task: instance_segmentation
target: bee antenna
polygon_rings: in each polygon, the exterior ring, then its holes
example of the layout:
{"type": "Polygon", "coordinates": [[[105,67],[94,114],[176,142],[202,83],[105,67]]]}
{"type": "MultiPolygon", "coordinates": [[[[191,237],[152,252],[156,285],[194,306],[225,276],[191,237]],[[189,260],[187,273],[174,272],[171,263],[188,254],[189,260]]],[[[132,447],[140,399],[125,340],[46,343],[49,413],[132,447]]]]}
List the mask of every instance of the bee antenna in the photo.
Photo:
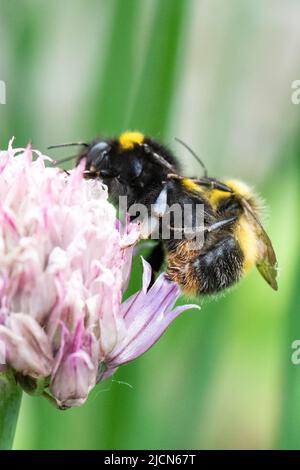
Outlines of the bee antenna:
{"type": "Polygon", "coordinates": [[[66,162],[71,160],[75,158],[78,158],[78,155],[72,155],[74,156],[70,156],[59,160],[56,160],[57,165],[58,164],[66,162]]]}
{"type": "Polygon", "coordinates": [[[208,175],[208,173],[206,167],[202,161],[198,156],[185,142],[180,139],[176,137],[175,136],[175,140],[185,147],[198,162],[200,164],[204,171],[204,177],[207,177],[208,175]]]}
{"type": "Polygon", "coordinates": [[[52,145],[48,147],[47,148],[47,149],[51,149],[64,147],[75,146],[82,146],[89,147],[89,144],[82,142],[75,142],[71,143],[65,143],[56,145],[52,145]]]}

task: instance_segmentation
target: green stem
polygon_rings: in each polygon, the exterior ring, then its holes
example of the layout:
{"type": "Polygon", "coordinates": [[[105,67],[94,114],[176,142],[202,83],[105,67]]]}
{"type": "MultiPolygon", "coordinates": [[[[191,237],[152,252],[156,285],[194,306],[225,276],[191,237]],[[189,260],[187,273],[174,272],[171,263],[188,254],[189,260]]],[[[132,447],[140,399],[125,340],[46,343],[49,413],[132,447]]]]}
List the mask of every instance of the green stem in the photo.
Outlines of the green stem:
{"type": "Polygon", "coordinates": [[[0,450],[7,450],[12,448],[15,432],[22,395],[21,389],[17,383],[13,372],[10,370],[0,374],[0,450]]]}

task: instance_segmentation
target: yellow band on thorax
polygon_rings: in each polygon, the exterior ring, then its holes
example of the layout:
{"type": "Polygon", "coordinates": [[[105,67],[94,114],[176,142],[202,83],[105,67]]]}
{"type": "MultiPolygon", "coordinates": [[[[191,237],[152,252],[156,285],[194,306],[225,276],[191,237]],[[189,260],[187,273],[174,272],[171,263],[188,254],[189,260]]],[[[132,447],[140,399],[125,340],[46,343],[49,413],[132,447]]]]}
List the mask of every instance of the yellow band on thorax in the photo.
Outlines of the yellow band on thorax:
{"type": "Polygon", "coordinates": [[[119,139],[119,143],[122,150],[128,150],[133,149],[136,144],[142,144],[145,138],[143,134],[139,132],[125,132],[120,135],[119,139]]]}
{"type": "Polygon", "coordinates": [[[183,178],[181,181],[182,186],[187,190],[189,191],[196,192],[201,192],[203,191],[200,185],[196,183],[192,180],[189,178],[183,178]]]}

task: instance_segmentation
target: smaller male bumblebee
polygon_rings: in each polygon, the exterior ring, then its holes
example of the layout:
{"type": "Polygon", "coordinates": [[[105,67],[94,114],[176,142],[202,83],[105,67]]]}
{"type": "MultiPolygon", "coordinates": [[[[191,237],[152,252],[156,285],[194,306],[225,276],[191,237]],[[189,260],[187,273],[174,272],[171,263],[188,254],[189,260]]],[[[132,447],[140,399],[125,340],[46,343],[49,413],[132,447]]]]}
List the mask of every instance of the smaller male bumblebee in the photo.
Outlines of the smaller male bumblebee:
{"type": "Polygon", "coordinates": [[[154,271],[158,271],[163,261],[163,252],[166,251],[167,267],[167,274],[170,280],[177,282],[182,288],[184,292],[195,295],[212,294],[220,292],[234,284],[248,272],[252,266],[256,265],[259,271],[272,288],[276,290],[277,262],[271,242],[260,222],[257,199],[244,183],[236,181],[221,182],[211,177],[191,178],[181,176],[178,162],[174,156],[166,147],[139,132],[125,132],[116,139],[98,139],[89,144],[82,144],[82,149],[77,159],[77,164],[85,158],[86,176],[90,178],[99,178],[107,185],[110,196],[117,204],[120,196],[127,196],[128,208],[134,204],[142,204],[148,208],[154,205],[159,223],[170,206],[176,202],[182,208],[187,205],[192,206],[191,224],[192,228],[203,232],[204,241],[200,247],[194,245],[185,232],[185,227],[171,227],[170,239],[164,239],[159,231],[160,244],[149,258],[154,271]],[[195,217],[196,209],[200,204],[203,209],[203,226],[198,228],[195,217]],[[180,240],[176,236],[177,231],[183,232],[180,240]]]}

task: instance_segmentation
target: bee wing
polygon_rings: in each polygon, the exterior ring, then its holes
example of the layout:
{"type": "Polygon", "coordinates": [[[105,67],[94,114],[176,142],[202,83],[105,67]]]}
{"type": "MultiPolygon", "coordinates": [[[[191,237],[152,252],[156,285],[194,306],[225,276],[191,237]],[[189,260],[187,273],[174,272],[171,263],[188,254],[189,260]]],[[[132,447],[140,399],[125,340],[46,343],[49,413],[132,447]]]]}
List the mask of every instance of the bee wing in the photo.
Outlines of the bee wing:
{"type": "Polygon", "coordinates": [[[266,281],[274,290],[278,290],[277,277],[277,261],[275,253],[270,239],[266,232],[262,226],[261,223],[246,200],[243,200],[242,202],[247,218],[254,224],[256,231],[258,243],[258,259],[256,265],[258,270],[263,277],[266,281]]]}

